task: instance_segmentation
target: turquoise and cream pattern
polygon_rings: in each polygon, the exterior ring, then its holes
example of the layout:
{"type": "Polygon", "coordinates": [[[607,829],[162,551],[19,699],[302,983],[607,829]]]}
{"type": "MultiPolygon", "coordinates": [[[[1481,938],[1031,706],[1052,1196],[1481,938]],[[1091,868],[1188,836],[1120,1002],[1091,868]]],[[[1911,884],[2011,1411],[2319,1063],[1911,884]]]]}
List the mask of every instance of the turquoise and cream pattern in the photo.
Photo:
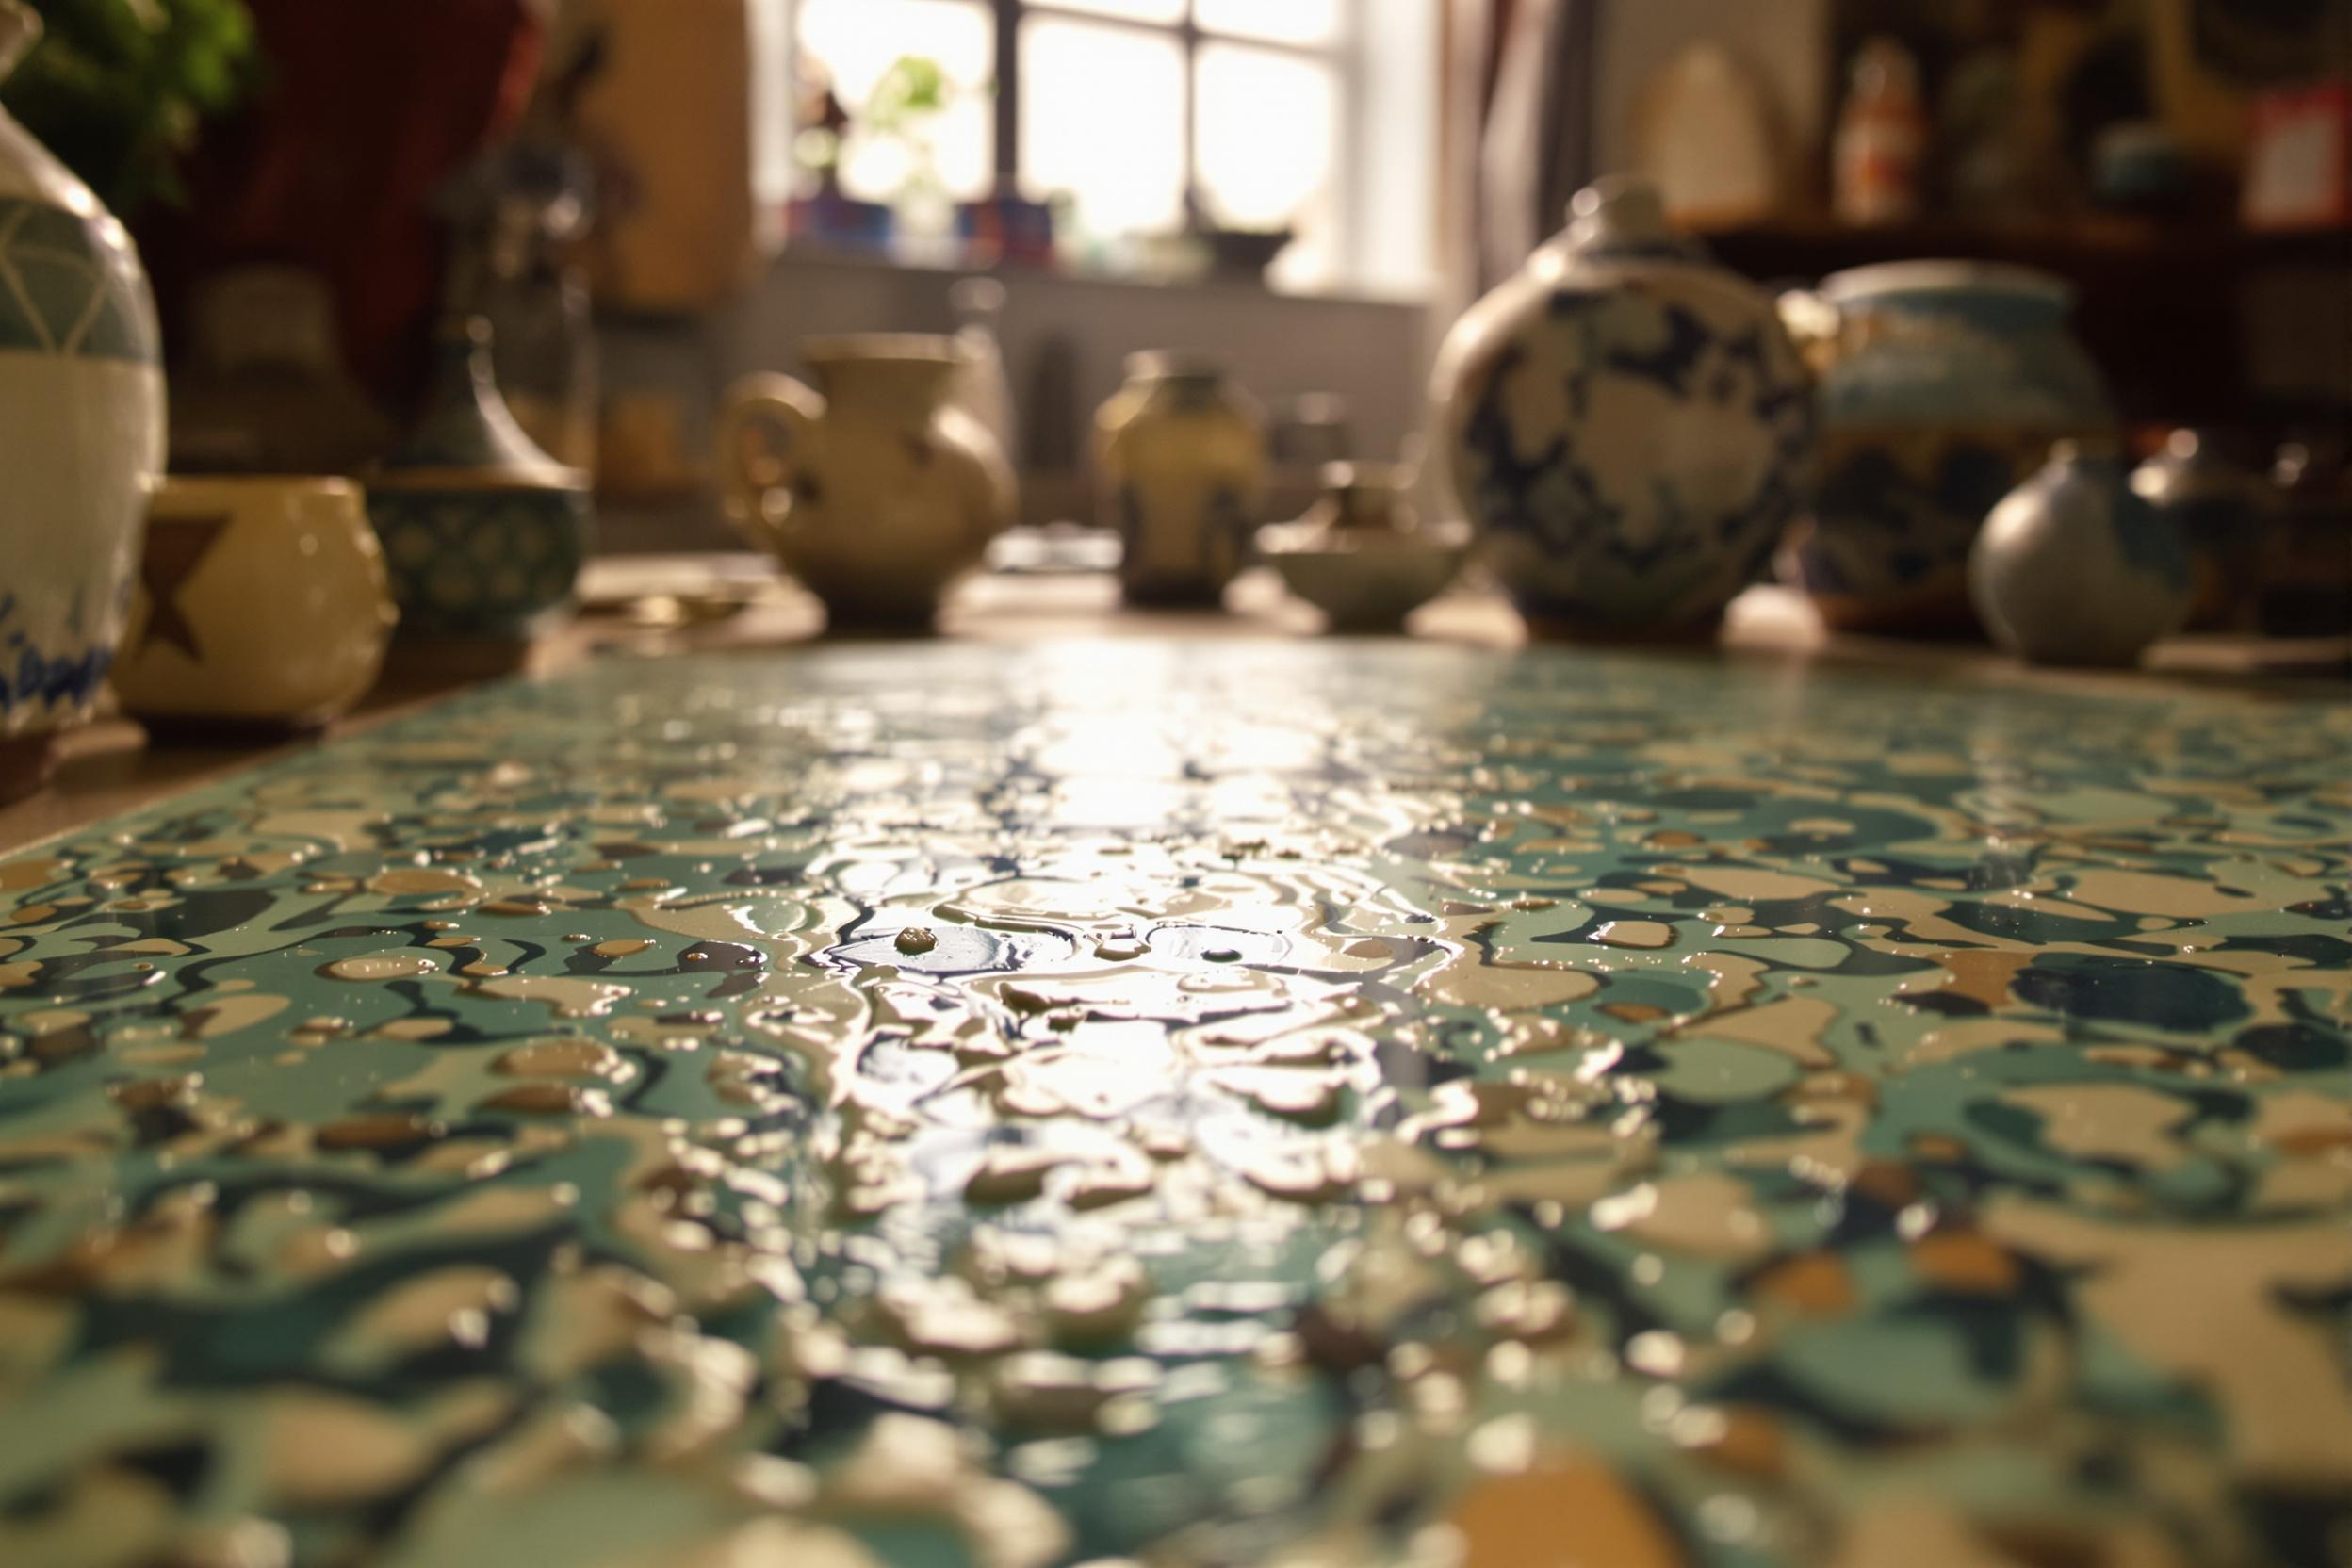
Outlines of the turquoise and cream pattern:
{"type": "Polygon", "coordinates": [[[584,491],[495,485],[466,490],[453,484],[449,490],[377,488],[369,494],[369,517],[381,540],[404,634],[516,635],[569,605],[591,546],[591,504],[584,491]]]}
{"type": "MultiPolygon", "coordinates": [[[[130,237],[77,180],[0,110],[0,741],[62,727],[86,717],[110,667],[128,607],[147,498],[164,462],[163,391],[154,304],[130,237]]],[[[0,3],[0,77],[31,24],[21,7],[0,3]]]]}
{"type": "Polygon", "coordinates": [[[25,1568],[260,1563],[383,1568],[1537,1563],[1637,1568],[1886,1568],[1886,1564],[2325,1568],[2352,1527],[2352,714],[2339,702],[2234,694],[2082,696],[1671,659],[1369,645],[1130,642],[1071,646],[886,645],[595,666],[550,684],[504,684],[0,861],[0,1562],[25,1568]]]}

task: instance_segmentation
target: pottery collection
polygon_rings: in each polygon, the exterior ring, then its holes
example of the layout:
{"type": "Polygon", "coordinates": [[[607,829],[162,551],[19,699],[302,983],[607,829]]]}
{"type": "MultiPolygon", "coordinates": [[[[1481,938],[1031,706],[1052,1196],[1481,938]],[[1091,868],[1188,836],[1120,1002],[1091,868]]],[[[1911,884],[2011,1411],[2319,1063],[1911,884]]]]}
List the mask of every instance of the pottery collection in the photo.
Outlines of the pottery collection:
{"type": "Polygon", "coordinates": [[[1322,611],[1331,630],[1347,631],[1395,630],[1408,614],[1442,593],[1461,571],[1469,542],[1468,529],[1456,522],[1423,522],[1411,499],[1415,476],[1411,468],[1387,465],[1335,463],[1324,467],[1324,496],[1295,523],[1271,525],[1258,531],[1258,550],[1293,594],[1322,611]]]}
{"type": "Polygon", "coordinates": [[[591,545],[592,511],[588,476],[554,461],[528,438],[495,387],[488,325],[477,319],[449,323],[441,332],[435,384],[425,416],[401,447],[367,479],[370,517],[382,542],[401,619],[401,634],[509,640],[526,637],[568,608],[591,545]]]}
{"type": "Polygon", "coordinates": [[[1782,568],[1835,627],[1897,631],[1939,631],[1968,628],[1967,562],[1975,536],[1992,506],[2039,466],[2055,440],[2112,432],[2115,414],[2096,367],[2066,329],[2073,290],[2059,279],[2022,268],[1972,262],[1919,261],[1872,266],[1833,275],[1821,287],[1830,336],[1815,345],[1822,360],[1821,463],[1811,515],[1796,531],[1782,568]]]}
{"type": "Polygon", "coordinates": [[[1213,605],[1246,562],[1250,531],[1260,519],[1268,465],[1266,419],[1258,405],[1231,383],[1221,363],[1198,355],[1154,351],[1129,357],[1126,383],[1097,413],[1095,429],[1097,468],[1106,525],[1117,531],[1125,547],[1119,575],[1126,600],[1137,605],[1213,605]]]}
{"type": "Polygon", "coordinates": [[[2187,624],[2192,629],[2224,628],[2241,621],[2254,603],[2270,511],[2266,488],[2258,476],[2230,461],[2207,435],[2184,429],[2171,433],[2164,449],[2141,465],[2131,477],[2134,492],[2176,523],[2191,551],[2196,579],[2196,595],[2187,624]]]}
{"type": "Polygon", "coordinates": [[[158,490],[151,508],[139,586],[113,682],[124,710],[149,721],[265,725],[302,730],[346,712],[376,682],[396,619],[381,549],[358,486],[338,479],[220,478],[171,479],[158,490]]]}
{"type": "Polygon", "coordinates": [[[2038,663],[2101,665],[2129,664],[2156,641],[2180,629],[2191,609],[2194,586],[2190,550],[2174,520],[2134,491],[2127,466],[2115,449],[2102,443],[2061,443],[2041,471],[1994,507],[1971,551],[1968,577],[1974,604],[1987,630],[2001,647],[2038,663]]]}
{"type": "MultiPolygon", "coordinates": [[[[110,666],[128,606],[148,496],[164,462],[165,402],[155,307],[139,256],[127,233],[85,186],[0,110],[0,470],[8,484],[0,517],[0,799],[38,784],[48,756],[48,736],[88,718],[110,666]]],[[[40,33],[37,18],[15,0],[0,0],[0,79],[40,33]]]]}
{"type": "Polygon", "coordinates": [[[801,349],[824,393],[784,375],[751,376],[734,388],[722,419],[719,458],[734,520],[824,602],[834,626],[909,627],[928,624],[953,582],[981,563],[988,542],[1011,522],[1013,481],[1007,460],[986,427],[951,400],[966,360],[953,340],[934,335],[875,334],[810,339],[801,349]]]}
{"type": "Polygon", "coordinates": [[[1810,382],[1767,296],[1672,235],[1656,190],[1642,181],[1612,177],[1577,194],[1569,229],[1541,249],[1526,270],[1472,307],[1446,339],[1433,378],[1434,453],[1451,499],[1484,534],[1486,563],[1527,616],[1548,630],[1602,635],[1705,633],[1764,566],[1798,505],[1813,448],[1810,382]]]}

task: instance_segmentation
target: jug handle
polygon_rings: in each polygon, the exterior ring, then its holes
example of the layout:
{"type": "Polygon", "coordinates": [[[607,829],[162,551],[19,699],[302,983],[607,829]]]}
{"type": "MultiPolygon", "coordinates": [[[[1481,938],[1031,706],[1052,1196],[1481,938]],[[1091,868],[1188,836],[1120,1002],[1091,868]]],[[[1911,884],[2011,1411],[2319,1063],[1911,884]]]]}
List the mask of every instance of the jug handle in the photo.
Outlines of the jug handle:
{"type": "Polygon", "coordinates": [[[773,373],[746,377],[730,390],[718,425],[718,466],[729,517],[737,527],[763,547],[774,549],[791,522],[793,479],[810,456],[814,433],[826,407],[823,397],[793,378],[773,373]]]}
{"type": "Polygon", "coordinates": [[[1810,368],[1818,374],[1845,349],[1850,323],[1845,312],[1826,296],[1817,290],[1793,288],[1781,291],[1774,300],[1775,312],[1786,333],[1810,368]]]}

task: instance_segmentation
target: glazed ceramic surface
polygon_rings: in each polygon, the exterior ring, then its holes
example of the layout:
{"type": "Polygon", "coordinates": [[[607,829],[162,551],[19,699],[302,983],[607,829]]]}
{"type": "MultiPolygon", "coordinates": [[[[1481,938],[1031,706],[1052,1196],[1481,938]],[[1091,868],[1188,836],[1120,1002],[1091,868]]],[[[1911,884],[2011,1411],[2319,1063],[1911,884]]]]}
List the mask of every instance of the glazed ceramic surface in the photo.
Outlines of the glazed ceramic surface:
{"type": "Polygon", "coordinates": [[[444,330],[437,382],[424,417],[399,451],[371,474],[367,486],[370,518],[383,543],[404,635],[516,639],[528,637],[568,611],[592,542],[593,515],[588,475],[553,461],[525,435],[496,388],[488,325],[476,321],[444,330]]]}
{"type": "Polygon", "coordinates": [[[1462,570],[1469,531],[1458,522],[1424,524],[1411,497],[1417,477],[1411,467],[1335,462],[1323,469],[1324,495],[1298,521],[1262,528],[1257,536],[1259,552],[1293,593],[1323,612],[1331,629],[1348,631],[1393,630],[1412,612],[1443,592],[1462,570]]]}
{"type": "Polygon", "coordinates": [[[1097,412],[1096,470],[1106,513],[1102,522],[1118,531],[1125,547],[1119,579],[1131,603],[1214,604],[1246,560],[1250,531],[1260,519],[1268,466],[1264,413],[1230,383],[1216,363],[1185,355],[1150,353],[1131,357],[1126,385],[1097,412]]]}
{"type": "Polygon", "coordinates": [[[1021,649],[960,645],[601,664],[551,685],[506,684],[0,862],[0,1561],[94,1567],[225,1559],[419,1568],[671,1564],[1380,1563],[1439,1521],[1471,1561],[1679,1565],[2088,1562],[2200,1568],[2325,1563],[2352,1507],[2352,1413],[2340,1325],[2352,1282],[2352,797],[2344,705],[2234,695],[2099,698],[1549,651],[1512,659],[1426,645],[1141,643],[1021,649]]]}
{"type": "MultiPolygon", "coordinates": [[[[0,743],[71,726],[87,716],[109,668],[128,605],[148,493],[162,465],[164,396],[153,301],[131,237],[86,188],[0,110],[0,473],[7,481],[0,505],[0,743]]],[[[29,12],[10,0],[0,0],[0,80],[39,30],[29,12]]]]}
{"type": "Polygon", "coordinates": [[[1486,535],[1488,563],[1526,614],[1560,631],[1676,631],[1710,628],[1732,597],[1758,575],[1796,508],[1812,449],[1810,384],[1767,298],[1669,234],[1655,190],[1638,181],[1611,180],[1578,194],[1572,227],[1540,251],[1525,272],[1473,306],[1448,335],[1434,375],[1438,453],[1452,499],[1486,535]]]}
{"type": "Polygon", "coordinates": [[[2164,449],[2133,470],[2132,488],[2180,530],[2193,555],[2197,590],[2187,623],[2194,629],[2241,625],[2250,614],[2259,583],[2265,538],[2271,519],[2269,494],[2259,477],[2232,463],[2197,431],[2174,431],[2164,449]]]}
{"type": "Polygon", "coordinates": [[[802,349],[825,390],[822,396],[788,376],[751,377],[734,388],[722,427],[720,458],[736,520],[825,603],[835,624],[927,624],[951,584],[981,563],[988,542],[1013,519],[1013,478],[1004,455],[984,425],[950,401],[965,359],[950,339],[911,335],[868,335],[809,340],[802,349]]]}
{"type": "Polygon", "coordinates": [[[2195,588],[2191,552],[2177,522],[2136,494],[2119,456],[2063,444],[2045,469],[1995,507],[1974,547],[1969,564],[1971,596],[1986,629],[2002,647],[2043,663],[2129,664],[2154,641],[2181,629],[2193,602],[2195,588]]]}
{"type": "Polygon", "coordinates": [[[2073,292],[2063,281],[2017,267],[1931,260],[1883,265],[1837,274],[1822,286],[1836,322],[1821,389],[1822,433],[1818,494],[1786,562],[1786,575],[1806,591],[1833,625],[1899,631],[1949,629],[1968,624],[1966,579],[1968,551],[1992,505],[2041,466],[2055,440],[2110,431],[2115,416],[2098,370],[2065,328],[2073,292]]]}
{"type": "Polygon", "coordinates": [[[178,479],[165,482],[152,505],[137,596],[113,678],[124,709],[142,717],[267,722],[299,727],[324,723],[348,710],[375,684],[396,619],[381,549],[358,486],[333,479],[178,479]]]}

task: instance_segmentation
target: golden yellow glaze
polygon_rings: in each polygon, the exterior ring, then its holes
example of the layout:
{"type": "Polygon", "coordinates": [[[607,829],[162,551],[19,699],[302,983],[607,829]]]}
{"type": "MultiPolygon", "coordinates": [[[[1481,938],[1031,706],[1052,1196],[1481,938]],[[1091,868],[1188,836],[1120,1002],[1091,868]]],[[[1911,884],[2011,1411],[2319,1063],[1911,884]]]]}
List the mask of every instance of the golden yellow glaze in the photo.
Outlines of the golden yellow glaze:
{"type": "Polygon", "coordinates": [[[356,484],[330,478],[206,478],[168,480],[152,504],[145,561],[113,682],[125,709],[143,717],[308,724],[326,722],[349,709],[374,685],[397,615],[389,596],[382,554],[356,484]]]}

